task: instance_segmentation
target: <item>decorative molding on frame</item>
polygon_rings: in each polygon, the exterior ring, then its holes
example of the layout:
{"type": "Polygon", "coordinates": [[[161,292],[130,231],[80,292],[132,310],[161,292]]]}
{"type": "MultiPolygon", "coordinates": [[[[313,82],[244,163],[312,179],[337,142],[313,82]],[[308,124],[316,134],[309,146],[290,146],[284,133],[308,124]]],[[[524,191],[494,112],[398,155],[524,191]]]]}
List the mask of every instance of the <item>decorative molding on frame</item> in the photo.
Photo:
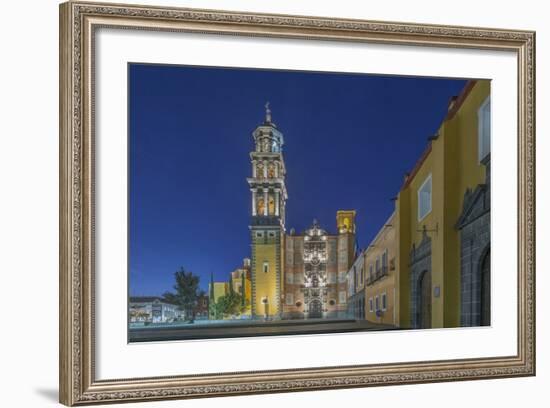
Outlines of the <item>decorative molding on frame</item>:
{"type": "Polygon", "coordinates": [[[524,31],[337,19],[124,5],[70,2],[60,5],[60,401],[67,405],[159,399],[290,391],[534,375],[535,371],[535,32],[524,31]],[[518,355],[490,358],[360,366],[328,367],[243,373],[228,373],[156,378],[119,379],[96,381],[94,374],[94,214],[93,57],[94,29],[107,26],[122,29],[158,30],[162,31],[211,33],[233,35],[372,42],[405,45],[421,45],[515,51],[518,56],[518,156],[519,162],[518,185],[519,222],[518,235],[518,355]]]}

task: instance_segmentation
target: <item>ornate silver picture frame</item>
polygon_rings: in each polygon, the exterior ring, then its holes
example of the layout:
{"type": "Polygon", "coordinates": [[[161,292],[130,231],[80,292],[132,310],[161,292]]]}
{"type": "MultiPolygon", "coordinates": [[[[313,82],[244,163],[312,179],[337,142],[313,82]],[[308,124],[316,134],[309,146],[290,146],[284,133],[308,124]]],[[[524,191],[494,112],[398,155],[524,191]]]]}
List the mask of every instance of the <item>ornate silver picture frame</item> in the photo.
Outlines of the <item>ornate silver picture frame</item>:
{"type": "Polygon", "coordinates": [[[535,33],[530,31],[427,25],[412,23],[385,22],[158,7],[93,3],[72,1],[60,5],[60,338],[60,402],[69,406],[95,403],[124,402],[326,389],[527,376],[535,375],[535,33]],[[312,40],[345,43],[360,43],[403,46],[425,46],[456,50],[472,49],[514,53],[517,61],[517,198],[517,231],[509,233],[517,235],[517,265],[509,265],[517,270],[517,352],[512,355],[497,355],[489,357],[389,363],[327,366],[254,371],[229,371],[168,376],[145,375],[128,378],[98,379],[96,356],[96,272],[95,229],[97,180],[95,171],[96,157],[96,135],[95,62],[96,32],[101,28],[155,32],[195,33],[249,37],[312,40]]]}

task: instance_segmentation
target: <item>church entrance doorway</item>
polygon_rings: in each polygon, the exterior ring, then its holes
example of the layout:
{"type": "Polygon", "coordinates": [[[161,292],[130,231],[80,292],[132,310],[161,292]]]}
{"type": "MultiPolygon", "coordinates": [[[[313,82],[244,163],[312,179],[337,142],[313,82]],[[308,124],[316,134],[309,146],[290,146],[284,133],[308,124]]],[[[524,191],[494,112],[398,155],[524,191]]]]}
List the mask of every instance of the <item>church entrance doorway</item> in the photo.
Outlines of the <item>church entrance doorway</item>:
{"type": "Polygon", "coordinates": [[[316,299],[313,300],[309,302],[309,310],[308,317],[311,318],[322,318],[322,304],[320,300],[316,299]]]}

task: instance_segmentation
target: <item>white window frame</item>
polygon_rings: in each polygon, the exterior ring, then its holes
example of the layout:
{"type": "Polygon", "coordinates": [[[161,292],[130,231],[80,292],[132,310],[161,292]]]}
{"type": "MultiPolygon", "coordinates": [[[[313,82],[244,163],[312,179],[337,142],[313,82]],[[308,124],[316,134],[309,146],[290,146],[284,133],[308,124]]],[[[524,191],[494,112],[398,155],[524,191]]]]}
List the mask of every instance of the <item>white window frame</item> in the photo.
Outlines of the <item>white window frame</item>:
{"type": "Polygon", "coordinates": [[[478,161],[481,162],[490,154],[491,148],[491,101],[489,95],[485,100],[480,106],[477,112],[478,124],[478,161]],[[484,126],[487,120],[488,122],[488,134],[485,134],[484,130],[484,126]],[[488,108],[488,117],[485,116],[488,108]]]}
{"type": "Polygon", "coordinates": [[[387,309],[387,294],[385,291],[381,296],[381,309],[382,311],[386,311],[387,309]]]}
{"type": "Polygon", "coordinates": [[[380,310],[380,300],[378,295],[376,295],[375,298],[375,311],[376,311],[380,310]]]}
{"type": "Polygon", "coordinates": [[[373,299],[371,296],[369,299],[369,312],[371,312],[371,314],[374,310],[374,306],[373,299]]]}
{"type": "Polygon", "coordinates": [[[263,272],[265,273],[269,273],[269,263],[268,261],[264,261],[263,264],[263,272]]]}
{"type": "Polygon", "coordinates": [[[425,217],[431,213],[432,209],[433,186],[432,183],[432,174],[430,173],[426,178],[417,191],[417,197],[418,217],[418,221],[422,221],[425,217]],[[430,184],[429,203],[428,209],[425,213],[421,213],[422,206],[421,205],[421,195],[424,189],[428,183],[430,184]]]}

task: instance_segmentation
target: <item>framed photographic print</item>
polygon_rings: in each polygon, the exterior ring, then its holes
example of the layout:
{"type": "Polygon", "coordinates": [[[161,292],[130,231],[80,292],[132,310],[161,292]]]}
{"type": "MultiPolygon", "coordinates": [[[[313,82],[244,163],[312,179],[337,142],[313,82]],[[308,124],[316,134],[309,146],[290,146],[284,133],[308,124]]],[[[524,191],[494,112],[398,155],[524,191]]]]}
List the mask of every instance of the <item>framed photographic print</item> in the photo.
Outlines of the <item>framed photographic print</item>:
{"type": "Polygon", "coordinates": [[[66,405],[337,388],[535,375],[534,236],[535,232],[534,149],[535,77],[534,32],[126,5],[72,2],[60,5],[60,401],[66,405]]]}

